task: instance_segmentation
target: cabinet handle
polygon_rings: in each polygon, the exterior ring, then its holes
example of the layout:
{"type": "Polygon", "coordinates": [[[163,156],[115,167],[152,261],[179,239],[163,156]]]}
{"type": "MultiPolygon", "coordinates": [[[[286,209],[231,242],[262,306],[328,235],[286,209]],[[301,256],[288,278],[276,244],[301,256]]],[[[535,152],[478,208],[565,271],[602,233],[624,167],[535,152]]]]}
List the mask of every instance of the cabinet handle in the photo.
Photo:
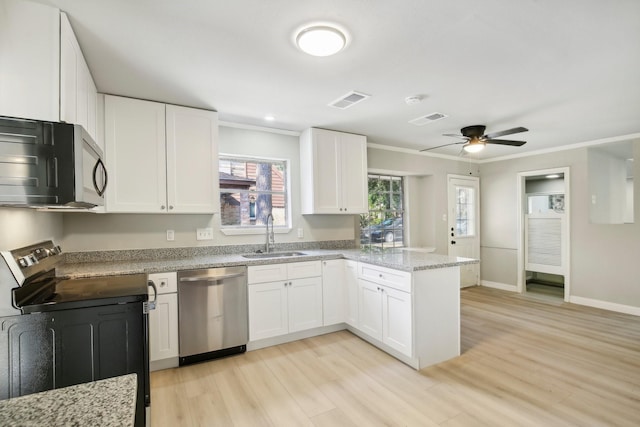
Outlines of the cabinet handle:
{"type": "Polygon", "coordinates": [[[379,278],[384,278],[382,274],[379,274],[379,278]]]}
{"type": "Polygon", "coordinates": [[[169,205],[169,210],[173,210],[175,208],[171,205],[169,205]]]}
{"type": "Polygon", "coordinates": [[[165,206],[163,205],[161,205],[161,210],[165,210],[165,206]]]}

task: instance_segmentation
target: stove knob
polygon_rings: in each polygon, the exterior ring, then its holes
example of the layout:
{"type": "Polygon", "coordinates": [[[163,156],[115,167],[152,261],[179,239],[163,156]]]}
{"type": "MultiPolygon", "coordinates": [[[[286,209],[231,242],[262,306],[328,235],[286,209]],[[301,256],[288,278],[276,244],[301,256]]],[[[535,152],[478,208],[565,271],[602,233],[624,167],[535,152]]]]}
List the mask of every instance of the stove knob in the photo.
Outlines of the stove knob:
{"type": "Polygon", "coordinates": [[[21,268],[25,268],[29,266],[30,265],[29,262],[26,257],[22,257],[18,259],[18,262],[21,268]]]}

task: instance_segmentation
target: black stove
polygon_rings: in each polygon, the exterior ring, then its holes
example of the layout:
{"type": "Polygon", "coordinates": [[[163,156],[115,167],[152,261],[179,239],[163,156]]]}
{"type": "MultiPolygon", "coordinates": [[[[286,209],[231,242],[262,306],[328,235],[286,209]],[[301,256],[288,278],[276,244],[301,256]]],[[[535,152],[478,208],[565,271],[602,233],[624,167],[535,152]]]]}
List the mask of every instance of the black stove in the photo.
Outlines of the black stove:
{"type": "Polygon", "coordinates": [[[144,302],[148,300],[147,274],[139,274],[82,278],[60,278],[55,276],[55,268],[62,260],[62,249],[51,241],[45,241],[37,244],[2,253],[6,265],[0,265],[0,316],[81,308],[135,302],[144,302]]]}
{"type": "Polygon", "coordinates": [[[148,334],[148,311],[151,307],[148,302],[147,274],[139,274],[77,278],[56,277],[55,268],[63,259],[62,249],[52,241],[44,241],[36,244],[1,253],[0,262],[0,399],[8,398],[133,373],[138,375],[138,394],[135,425],[144,426],[150,402],[148,334]]]}

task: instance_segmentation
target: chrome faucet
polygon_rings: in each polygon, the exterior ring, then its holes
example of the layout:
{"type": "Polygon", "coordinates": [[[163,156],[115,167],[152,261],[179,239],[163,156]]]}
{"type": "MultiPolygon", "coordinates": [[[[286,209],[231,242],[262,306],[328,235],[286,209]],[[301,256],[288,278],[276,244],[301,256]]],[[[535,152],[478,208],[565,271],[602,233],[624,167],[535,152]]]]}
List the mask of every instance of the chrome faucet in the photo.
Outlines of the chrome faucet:
{"type": "Polygon", "coordinates": [[[274,219],[272,214],[271,213],[267,215],[266,224],[266,253],[269,253],[271,249],[271,245],[275,245],[274,225],[273,223],[274,219]],[[269,220],[271,220],[271,232],[269,232],[269,220]]]}

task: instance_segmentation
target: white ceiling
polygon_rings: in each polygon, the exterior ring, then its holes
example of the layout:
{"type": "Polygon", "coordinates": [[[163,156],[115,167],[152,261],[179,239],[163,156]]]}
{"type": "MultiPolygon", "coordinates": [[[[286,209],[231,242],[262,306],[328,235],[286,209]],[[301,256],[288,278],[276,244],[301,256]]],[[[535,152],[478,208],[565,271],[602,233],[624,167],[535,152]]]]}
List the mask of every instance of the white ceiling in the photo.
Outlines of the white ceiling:
{"type": "MultiPolygon", "coordinates": [[[[421,0],[327,0],[323,1],[279,0],[38,0],[67,12],[100,92],[109,93],[217,110],[221,120],[298,131],[314,126],[367,135],[369,142],[416,150],[458,141],[441,135],[458,132],[465,125],[485,124],[489,133],[522,125],[531,131],[505,138],[528,140],[522,148],[489,145],[479,156],[480,160],[640,132],[640,0],[457,0],[443,1],[421,0]],[[301,52],[293,45],[293,32],[302,25],[318,21],[334,22],[348,29],[351,40],[347,48],[333,57],[312,57],[301,52]],[[344,111],[326,105],[352,89],[369,94],[371,98],[344,111]],[[436,111],[450,117],[418,128],[407,121],[436,111]],[[425,99],[418,105],[407,105],[404,100],[409,95],[421,95],[425,99]],[[262,119],[269,113],[277,118],[269,124],[262,119]]],[[[460,145],[433,151],[457,156],[460,145]]]]}

